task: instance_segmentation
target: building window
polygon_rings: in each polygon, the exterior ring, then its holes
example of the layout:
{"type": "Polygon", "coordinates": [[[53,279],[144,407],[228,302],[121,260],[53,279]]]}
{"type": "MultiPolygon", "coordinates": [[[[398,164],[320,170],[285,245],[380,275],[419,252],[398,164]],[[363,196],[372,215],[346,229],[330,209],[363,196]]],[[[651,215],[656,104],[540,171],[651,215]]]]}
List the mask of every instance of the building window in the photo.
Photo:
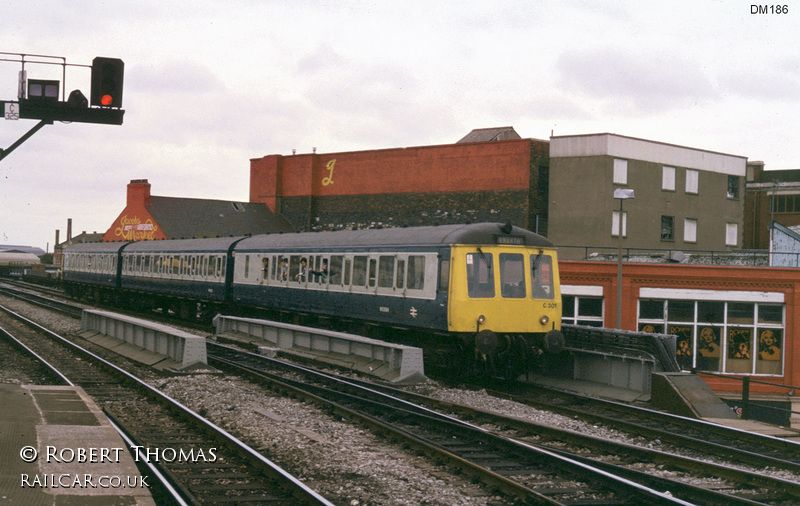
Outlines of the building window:
{"type": "MultiPolygon", "coordinates": [[[[612,237],[619,237],[619,211],[612,211],[612,237]]],[[[623,210],[622,223],[622,233],[623,237],[627,237],[627,212],[623,210]]]]}
{"type": "Polygon", "coordinates": [[[679,336],[676,357],[682,369],[687,370],[694,368],[699,370],[743,374],[783,375],[784,323],[785,305],[742,302],[730,302],[710,300],[665,300],[639,299],[639,331],[673,334],[679,336]]]}
{"type": "Polygon", "coordinates": [[[613,172],[613,184],[627,184],[628,161],[623,159],[614,159],[613,172]]]}
{"type": "Polygon", "coordinates": [[[674,240],[674,216],[661,216],[661,240],[674,240]]]}
{"type": "Polygon", "coordinates": [[[562,316],[562,323],[566,324],[590,326],[595,327],[603,327],[603,312],[604,306],[602,297],[563,295],[562,300],[563,309],[562,316]]]}
{"type": "Polygon", "coordinates": [[[773,213],[800,213],[800,195],[773,195],[771,209],[773,213]]]}
{"type": "Polygon", "coordinates": [[[726,223],[726,246],[737,246],[738,242],[738,223],[726,223]]]}
{"type": "Polygon", "coordinates": [[[685,192],[688,194],[699,194],[699,171],[692,169],[686,169],[686,183],[685,192]]]}
{"type": "Polygon", "coordinates": [[[684,242],[691,243],[696,243],[697,239],[697,219],[685,218],[684,221],[684,242]]]}
{"type": "Polygon", "coordinates": [[[739,198],[740,180],[741,179],[737,176],[728,175],[727,196],[728,198],[737,199],[739,198]]]}
{"type": "Polygon", "coordinates": [[[662,166],[662,190],[675,191],[675,174],[676,170],[675,167],[667,166],[662,166]]]}

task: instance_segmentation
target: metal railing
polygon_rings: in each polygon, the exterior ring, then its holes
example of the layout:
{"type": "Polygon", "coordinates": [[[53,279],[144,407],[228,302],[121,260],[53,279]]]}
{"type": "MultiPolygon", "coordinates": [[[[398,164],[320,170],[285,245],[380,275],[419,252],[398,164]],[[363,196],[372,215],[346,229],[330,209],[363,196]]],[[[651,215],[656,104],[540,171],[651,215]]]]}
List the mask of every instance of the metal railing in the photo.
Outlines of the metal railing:
{"type": "Polygon", "coordinates": [[[789,417],[794,414],[800,415],[800,411],[795,411],[791,409],[786,409],[755,402],[750,400],[750,384],[755,383],[788,389],[788,395],[790,398],[794,396],[796,392],[800,390],[800,386],[789,385],[753,379],[751,376],[734,376],[707,371],[698,371],[695,372],[717,377],[742,381],[741,399],[742,407],[741,418],[746,420],[750,419],[751,410],[755,408],[771,410],[775,412],[788,414],[789,417]]]}
{"type": "MultiPolygon", "coordinates": [[[[767,250],[700,250],[645,248],[629,248],[623,248],[623,258],[626,262],[639,263],[678,263],[712,265],[769,266],[792,267],[800,267],[800,252],[771,252],[767,250]]],[[[584,260],[608,261],[617,261],[618,247],[558,245],[558,249],[565,252],[583,251],[582,256],[584,260]]]]}

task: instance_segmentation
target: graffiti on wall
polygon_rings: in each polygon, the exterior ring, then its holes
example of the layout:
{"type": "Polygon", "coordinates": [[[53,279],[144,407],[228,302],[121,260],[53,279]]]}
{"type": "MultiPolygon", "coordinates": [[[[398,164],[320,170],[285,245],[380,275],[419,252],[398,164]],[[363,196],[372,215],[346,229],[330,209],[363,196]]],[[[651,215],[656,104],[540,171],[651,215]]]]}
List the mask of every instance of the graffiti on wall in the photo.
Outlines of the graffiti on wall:
{"type": "Polygon", "coordinates": [[[337,159],[332,159],[326,164],[326,168],[328,171],[328,175],[322,179],[322,185],[327,186],[333,183],[333,175],[334,165],[337,159]]]}
{"type": "Polygon", "coordinates": [[[129,217],[125,215],[119,219],[119,226],[115,228],[114,234],[122,240],[128,241],[151,240],[155,240],[155,234],[159,227],[149,218],[143,222],[138,216],[129,217]]]}

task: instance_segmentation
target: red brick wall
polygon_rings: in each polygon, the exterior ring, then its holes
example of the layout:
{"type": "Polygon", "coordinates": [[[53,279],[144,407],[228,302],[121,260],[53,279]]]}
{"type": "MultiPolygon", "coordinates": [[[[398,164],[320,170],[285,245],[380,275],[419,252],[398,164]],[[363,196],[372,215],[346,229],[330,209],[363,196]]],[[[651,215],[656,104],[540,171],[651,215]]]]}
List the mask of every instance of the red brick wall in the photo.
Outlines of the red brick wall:
{"type": "Polygon", "coordinates": [[[352,195],[394,193],[477,191],[528,189],[530,176],[531,139],[518,140],[338,153],[285,156],[273,155],[251,160],[251,201],[267,203],[271,208],[278,197],[352,195]]]}

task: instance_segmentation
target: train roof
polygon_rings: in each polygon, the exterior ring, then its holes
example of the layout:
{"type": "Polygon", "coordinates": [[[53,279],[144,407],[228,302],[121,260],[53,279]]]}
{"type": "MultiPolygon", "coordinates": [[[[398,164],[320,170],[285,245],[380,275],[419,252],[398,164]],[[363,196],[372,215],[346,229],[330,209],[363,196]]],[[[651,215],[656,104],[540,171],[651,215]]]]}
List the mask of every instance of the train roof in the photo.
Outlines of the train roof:
{"type": "Polygon", "coordinates": [[[159,253],[182,252],[215,252],[226,253],[231,245],[235,242],[243,238],[243,236],[236,237],[225,237],[190,239],[168,240],[146,241],[140,241],[129,243],[122,252],[124,253],[159,253]]]}
{"type": "Polygon", "coordinates": [[[85,243],[76,243],[65,245],[63,248],[64,253],[114,253],[118,252],[120,248],[127,244],[126,242],[89,242],[85,243]]]}
{"type": "Polygon", "coordinates": [[[297,233],[260,235],[246,238],[236,245],[236,251],[257,250],[267,248],[308,248],[353,246],[358,247],[387,246],[401,246],[405,247],[459,244],[489,245],[498,243],[513,244],[523,244],[529,246],[552,247],[552,242],[542,236],[521,228],[499,223],[478,223],[400,228],[370,229],[347,231],[297,233]]]}
{"type": "Polygon", "coordinates": [[[0,251],[0,266],[28,266],[42,263],[39,257],[33,253],[17,251],[0,251]]]}

